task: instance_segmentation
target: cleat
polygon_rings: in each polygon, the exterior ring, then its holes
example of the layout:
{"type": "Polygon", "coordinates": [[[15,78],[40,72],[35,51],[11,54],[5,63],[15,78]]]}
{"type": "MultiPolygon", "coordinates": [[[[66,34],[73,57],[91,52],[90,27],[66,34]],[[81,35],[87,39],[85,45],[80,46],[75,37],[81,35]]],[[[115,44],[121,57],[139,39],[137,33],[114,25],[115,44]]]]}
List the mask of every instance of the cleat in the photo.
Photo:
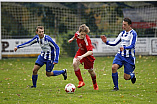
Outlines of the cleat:
{"type": "Polygon", "coordinates": [[[78,89],[79,88],[80,88],[86,84],[82,81],[79,81],[78,89]]]}
{"type": "Polygon", "coordinates": [[[95,84],[93,84],[94,90],[99,90],[97,83],[95,84]]]}
{"type": "Polygon", "coordinates": [[[63,69],[64,73],[62,74],[64,78],[65,81],[67,78],[67,69],[63,69]]]}
{"type": "Polygon", "coordinates": [[[131,81],[133,85],[136,81],[136,77],[134,76],[131,80],[131,81]]]}
{"type": "Polygon", "coordinates": [[[118,91],[120,89],[116,87],[113,87],[115,88],[111,91],[118,91]]]}
{"type": "Polygon", "coordinates": [[[36,88],[36,86],[30,86],[30,88],[36,88]]]}

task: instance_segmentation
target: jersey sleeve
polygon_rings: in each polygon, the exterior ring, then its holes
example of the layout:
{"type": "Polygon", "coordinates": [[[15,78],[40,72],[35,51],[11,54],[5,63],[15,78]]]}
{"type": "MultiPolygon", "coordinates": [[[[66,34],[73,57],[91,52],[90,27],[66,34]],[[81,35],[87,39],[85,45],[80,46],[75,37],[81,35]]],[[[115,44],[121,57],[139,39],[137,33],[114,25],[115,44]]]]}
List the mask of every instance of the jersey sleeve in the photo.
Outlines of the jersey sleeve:
{"type": "Polygon", "coordinates": [[[111,46],[115,46],[121,42],[121,36],[123,33],[122,31],[114,41],[107,41],[106,44],[111,46]]]}
{"type": "Polygon", "coordinates": [[[33,39],[29,40],[29,41],[17,46],[17,48],[23,48],[31,45],[35,43],[37,43],[38,37],[36,35],[33,39]]]}
{"type": "Polygon", "coordinates": [[[55,57],[54,58],[54,62],[57,63],[58,63],[60,50],[58,45],[53,41],[51,37],[49,37],[49,43],[52,48],[53,46],[55,57]]]}
{"type": "Polygon", "coordinates": [[[86,47],[87,51],[93,51],[93,48],[90,37],[87,35],[86,34],[86,38],[84,40],[86,44],[86,47]]]}
{"type": "Polygon", "coordinates": [[[127,46],[128,47],[124,46],[124,49],[130,49],[135,48],[135,44],[137,39],[137,33],[135,32],[132,33],[131,41],[131,45],[127,46]]]}
{"type": "Polygon", "coordinates": [[[79,34],[79,32],[77,31],[74,36],[75,38],[76,40],[79,34]]]}

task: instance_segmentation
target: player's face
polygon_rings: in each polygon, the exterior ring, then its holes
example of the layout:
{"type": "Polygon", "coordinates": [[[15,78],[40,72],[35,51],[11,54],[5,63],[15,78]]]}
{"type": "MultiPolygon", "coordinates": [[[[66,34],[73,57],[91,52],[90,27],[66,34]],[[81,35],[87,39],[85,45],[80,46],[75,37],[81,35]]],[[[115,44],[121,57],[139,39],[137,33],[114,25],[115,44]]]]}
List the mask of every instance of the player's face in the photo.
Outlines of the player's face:
{"type": "Polygon", "coordinates": [[[127,31],[130,31],[130,27],[131,28],[129,24],[128,23],[128,22],[123,21],[123,23],[122,27],[125,31],[129,32],[127,31]]]}
{"type": "Polygon", "coordinates": [[[44,29],[38,29],[38,31],[36,32],[40,38],[43,38],[44,36],[44,29]]]}
{"type": "Polygon", "coordinates": [[[86,35],[86,32],[80,32],[79,38],[82,39],[84,39],[86,35]]]}

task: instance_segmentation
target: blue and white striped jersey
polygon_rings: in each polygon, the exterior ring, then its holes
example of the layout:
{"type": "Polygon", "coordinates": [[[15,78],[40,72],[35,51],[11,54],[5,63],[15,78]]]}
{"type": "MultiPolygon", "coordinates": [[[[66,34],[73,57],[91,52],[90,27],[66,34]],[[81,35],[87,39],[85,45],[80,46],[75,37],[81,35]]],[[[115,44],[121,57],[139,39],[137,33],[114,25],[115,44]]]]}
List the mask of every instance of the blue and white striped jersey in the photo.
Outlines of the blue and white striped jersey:
{"type": "Polygon", "coordinates": [[[29,46],[35,43],[38,43],[40,46],[42,50],[40,55],[45,59],[52,60],[57,63],[58,63],[59,57],[59,51],[60,53],[59,47],[52,39],[50,36],[44,34],[44,36],[41,40],[37,34],[33,39],[32,39],[29,41],[17,46],[17,48],[21,48],[29,46]]]}
{"type": "Polygon", "coordinates": [[[109,41],[108,40],[106,44],[111,46],[115,46],[121,42],[121,47],[124,47],[124,51],[121,52],[119,49],[118,53],[122,55],[121,56],[129,57],[130,56],[134,57],[135,55],[135,44],[137,40],[137,35],[136,31],[132,29],[133,30],[131,30],[128,32],[125,31],[125,30],[121,32],[118,36],[113,42],[109,41]]]}

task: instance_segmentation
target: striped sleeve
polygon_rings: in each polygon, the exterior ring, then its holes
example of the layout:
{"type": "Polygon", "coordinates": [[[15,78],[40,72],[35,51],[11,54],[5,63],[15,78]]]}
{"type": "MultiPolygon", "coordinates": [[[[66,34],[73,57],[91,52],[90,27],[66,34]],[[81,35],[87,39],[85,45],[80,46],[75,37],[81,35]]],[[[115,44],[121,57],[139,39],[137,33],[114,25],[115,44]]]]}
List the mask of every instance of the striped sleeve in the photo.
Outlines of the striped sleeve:
{"type": "Polygon", "coordinates": [[[50,46],[54,49],[54,56],[55,54],[54,58],[54,62],[57,63],[58,63],[60,50],[58,45],[49,37],[49,42],[50,46]]]}
{"type": "Polygon", "coordinates": [[[129,46],[125,47],[127,46],[124,46],[124,49],[131,49],[135,47],[135,45],[137,38],[137,33],[135,32],[132,33],[131,41],[129,42],[131,42],[129,46]]]}
{"type": "Polygon", "coordinates": [[[111,46],[115,46],[121,42],[121,37],[123,33],[122,31],[114,41],[107,41],[106,44],[111,46]]]}
{"type": "Polygon", "coordinates": [[[36,35],[33,39],[29,40],[29,41],[17,46],[17,48],[23,48],[31,45],[37,42],[38,39],[36,35]]]}

